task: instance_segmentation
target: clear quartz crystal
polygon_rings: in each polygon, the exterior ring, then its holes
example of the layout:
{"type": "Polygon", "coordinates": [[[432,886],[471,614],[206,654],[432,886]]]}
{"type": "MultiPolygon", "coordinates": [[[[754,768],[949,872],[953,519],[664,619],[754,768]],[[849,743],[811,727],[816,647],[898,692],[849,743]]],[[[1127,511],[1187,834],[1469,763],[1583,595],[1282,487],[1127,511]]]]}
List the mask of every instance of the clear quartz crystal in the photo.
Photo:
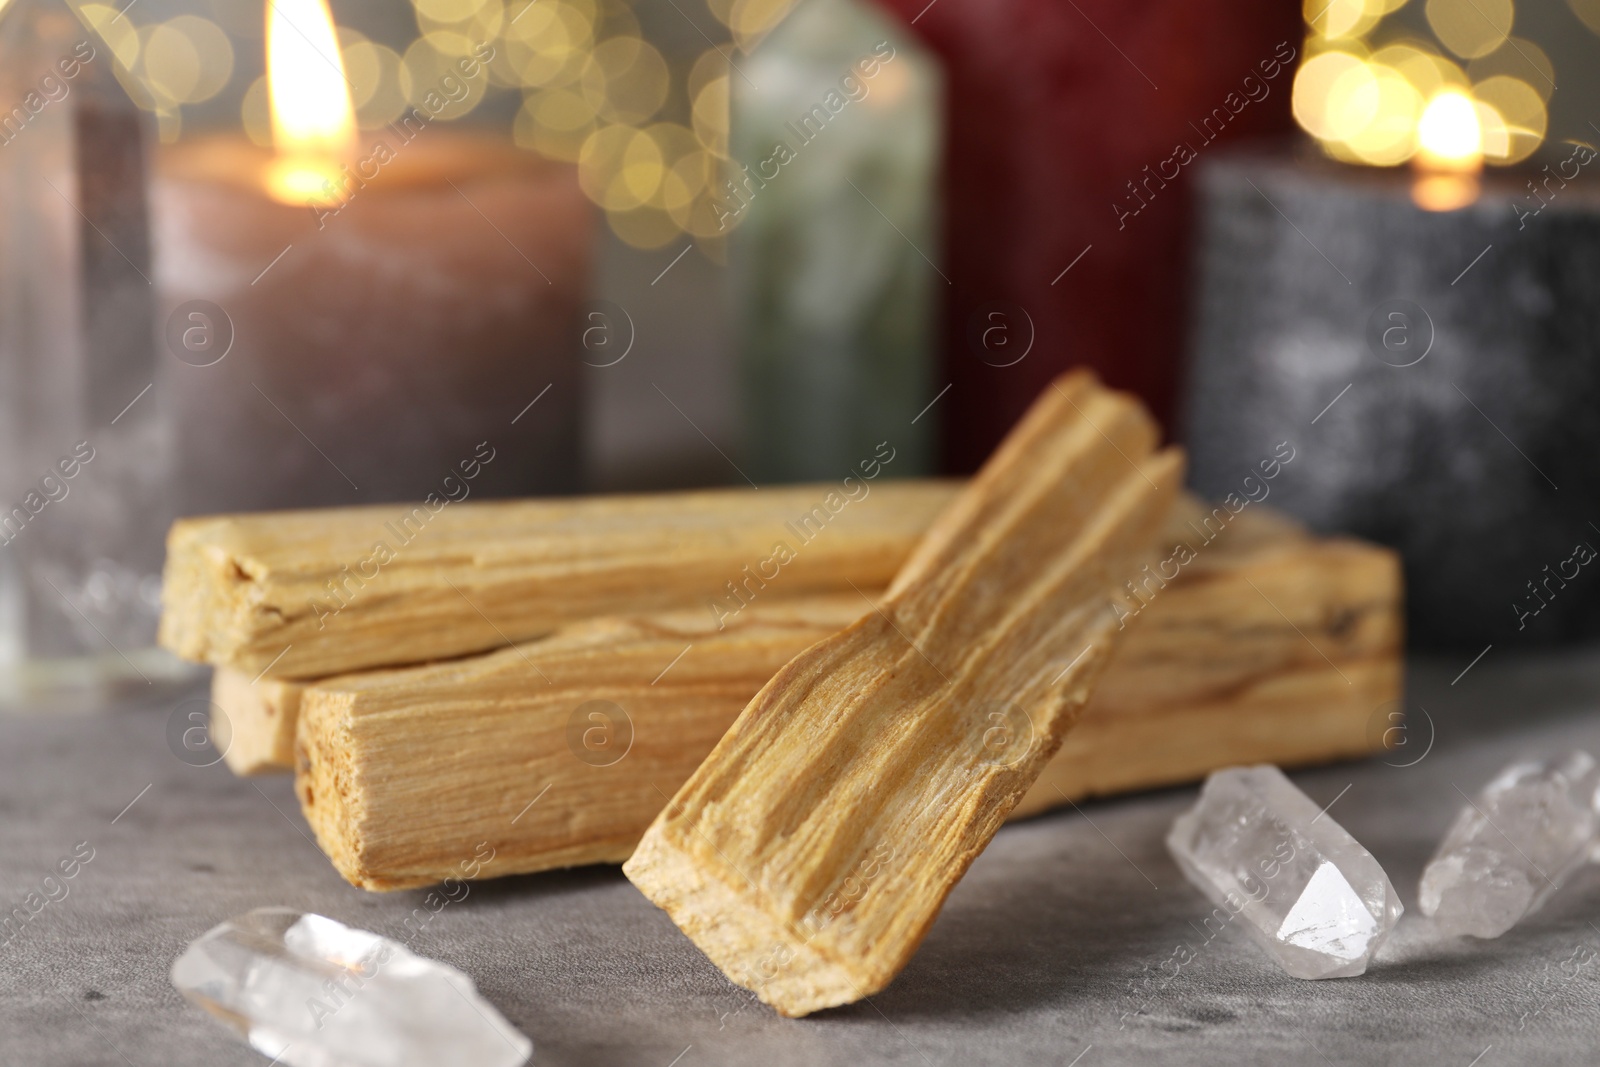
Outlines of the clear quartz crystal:
{"type": "Polygon", "coordinates": [[[519,1067],[532,1053],[532,1043],[478,995],[471,979],[453,967],[416,955],[397,942],[318,915],[266,907],[221,924],[193,942],[172,967],[172,981],[182,994],[240,1032],[257,1051],[291,1067],[451,1067],[519,1067]]]}
{"type": "Polygon", "coordinates": [[[0,702],[27,701],[38,693],[124,679],[143,685],[167,668],[155,648],[164,535],[174,516],[170,492],[173,444],[158,353],[145,175],[150,120],[126,94],[112,49],[74,13],[82,5],[56,0],[13,0],[0,4],[0,255],[0,702]]]}
{"type": "Polygon", "coordinates": [[[1240,921],[1292,977],[1310,979],[1361,975],[1404,911],[1398,896],[1381,866],[1359,843],[1273,766],[1226,768],[1209,776],[1195,805],[1176,819],[1167,838],[1167,846],[1185,875],[1217,905],[1204,924],[1210,936],[1240,921]]]}
{"type": "Polygon", "coordinates": [[[1576,751],[1554,759],[1517,761],[1504,769],[1461,811],[1423,873],[1419,893],[1421,909],[1447,933],[1494,939],[1527,915],[1541,906],[1566,875],[1585,862],[1600,827],[1595,808],[1600,771],[1592,755],[1576,751]]]}

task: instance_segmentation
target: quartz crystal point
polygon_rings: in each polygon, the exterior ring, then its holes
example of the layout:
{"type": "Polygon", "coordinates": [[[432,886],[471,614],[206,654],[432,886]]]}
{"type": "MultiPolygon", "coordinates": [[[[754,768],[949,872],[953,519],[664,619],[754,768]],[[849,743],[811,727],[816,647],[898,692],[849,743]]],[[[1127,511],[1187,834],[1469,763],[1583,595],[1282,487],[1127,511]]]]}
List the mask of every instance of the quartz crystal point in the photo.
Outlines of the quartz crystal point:
{"type": "Polygon", "coordinates": [[[1272,765],[1226,768],[1209,775],[1195,806],[1176,819],[1167,839],[1168,848],[1185,875],[1217,905],[1204,924],[1210,935],[1237,921],[1245,925],[1291,976],[1307,979],[1359,976],[1403,913],[1403,906],[1383,869],[1365,849],[1272,765]]]}
{"type": "MultiPolygon", "coordinates": [[[[908,28],[873,0],[810,0],[782,6],[789,11],[740,66],[748,76],[729,79],[731,157],[743,161],[777,159],[776,165],[750,163],[756,181],[710,200],[719,225],[733,227],[726,246],[735,320],[738,326],[749,471],[757,482],[829,479],[873,456],[892,455],[899,476],[934,471],[942,404],[923,411],[943,385],[936,329],[945,279],[922,251],[938,247],[943,108],[941,66],[908,28]],[[826,138],[805,122],[814,104],[837,96],[843,76],[857,95],[826,123],[826,138]],[[892,453],[877,451],[886,437],[892,437],[892,453]]],[[[1032,341],[1032,325],[1008,305],[971,332],[983,340],[976,357],[1002,368],[1022,358],[1032,341]]]]}
{"type": "Polygon", "coordinates": [[[1444,933],[1485,938],[1498,937],[1542,904],[1567,874],[1586,861],[1600,826],[1595,807],[1600,771],[1592,755],[1576,751],[1554,759],[1518,761],[1503,769],[1461,811],[1422,874],[1419,896],[1422,913],[1434,918],[1444,933]]]}
{"type": "Polygon", "coordinates": [[[416,955],[399,943],[318,915],[265,907],[223,923],[193,942],[172,967],[172,983],[189,999],[238,1031],[258,1052],[290,1067],[518,1067],[532,1054],[532,1043],[478,995],[471,979],[453,967],[416,955]]]}

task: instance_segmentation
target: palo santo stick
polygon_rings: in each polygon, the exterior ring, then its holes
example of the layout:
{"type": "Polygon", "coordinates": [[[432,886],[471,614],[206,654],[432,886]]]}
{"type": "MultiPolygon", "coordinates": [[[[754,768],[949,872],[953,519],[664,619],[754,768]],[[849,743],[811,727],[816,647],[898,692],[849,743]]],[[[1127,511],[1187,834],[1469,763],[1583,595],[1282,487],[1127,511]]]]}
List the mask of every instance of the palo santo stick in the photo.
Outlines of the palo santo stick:
{"type": "Polygon", "coordinates": [[[382,890],[429,884],[459,873],[460,860],[486,840],[496,853],[480,872],[486,877],[627,858],[650,819],[702,760],[755,692],[794,656],[871,608],[859,594],[757,604],[719,627],[705,610],[600,619],[573,625],[550,637],[485,655],[427,667],[365,673],[329,680],[304,691],[298,732],[296,785],[303,811],[336,868],[355,885],[382,890]]]}
{"type": "Polygon", "coordinates": [[[223,754],[224,762],[236,775],[251,775],[292,769],[296,726],[304,686],[298,682],[264,676],[253,678],[246,673],[218,667],[213,674],[211,693],[211,741],[223,754]]]}
{"type": "MultiPolygon", "coordinates": [[[[281,660],[264,671],[219,665],[214,674],[212,703],[224,712],[212,730],[235,774],[251,774],[291,769],[295,719],[300,691],[294,682],[314,680],[284,675],[281,660]]],[[[859,515],[863,524],[881,525],[883,537],[872,537],[866,529],[847,531],[852,539],[837,552],[863,547],[873,558],[841,572],[886,570],[885,539],[898,540],[905,554],[893,560],[896,568],[915,545],[912,537],[900,535],[918,520],[932,521],[930,503],[954,498],[954,484],[926,482],[900,484],[859,515]]],[[[454,545],[462,554],[476,556],[502,551],[497,547],[524,537],[517,524],[522,508],[505,509],[502,527],[486,512],[475,513],[478,541],[470,543],[462,533],[454,545]]],[[[744,598],[767,600],[783,590],[788,578],[781,573],[770,590],[759,574],[739,577],[736,597],[723,597],[721,607],[707,607],[713,618],[729,618],[744,598]]],[[[234,519],[194,520],[217,536],[219,531],[282,532],[307,520],[301,515],[255,517],[247,523],[234,519]]],[[[1171,538],[1193,538],[1206,511],[1194,498],[1185,498],[1169,523],[1171,538]]],[[[355,629],[371,625],[380,635],[387,627],[386,618],[407,609],[385,602],[382,615],[356,612],[340,616],[335,625],[355,629]]],[[[414,663],[451,657],[447,619],[434,648],[414,642],[404,645],[416,655],[414,663]]],[[[1257,535],[1249,531],[1289,523],[1257,508],[1230,541],[1257,535]]],[[[192,571],[201,554],[192,545],[171,564],[169,591],[185,586],[176,576],[192,571]]],[[[318,513],[326,519],[329,539],[337,539],[353,517],[351,511],[341,509],[318,513]]],[[[770,506],[741,493],[745,518],[732,520],[737,527],[770,513],[770,506]]],[[[615,609],[631,615],[642,613],[662,594],[653,586],[639,593],[637,605],[615,609]]],[[[183,629],[185,611],[175,604],[166,619],[170,630],[183,629]]],[[[335,637],[371,645],[376,637],[361,637],[346,629],[335,637]]],[[[658,529],[669,532],[676,522],[676,505],[662,519],[658,529]]],[[[464,611],[473,605],[457,592],[446,604],[464,611]]],[[[731,557],[726,563],[729,573],[738,574],[744,567],[731,557]]],[[[497,634],[516,625],[508,619],[495,628],[497,634]]],[[[638,517],[642,528],[655,521],[648,516],[638,517]]],[[[209,596],[217,592],[202,582],[199,588],[209,596]]],[[[412,662],[394,662],[392,666],[411,666],[412,662]]],[[[174,532],[174,540],[191,536],[174,532]]]]}
{"type": "Polygon", "coordinates": [[[602,615],[722,603],[730,614],[739,607],[729,591],[765,599],[884,586],[955,488],[940,482],[876,482],[852,476],[839,484],[559,500],[386,506],[180,520],[169,533],[160,639],[164,647],[186,658],[285,679],[318,678],[376,666],[412,664],[478,652],[550,633],[566,623],[602,615]]]}
{"type": "Polygon", "coordinates": [[[1382,747],[1387,705],[1401,698],[1403,657],[1402,578],[1397,554],[1377,546],[1345,539],[1317,539],[1265,529],[1244,512],[1215,548],[1207,548],[1136,617],[1073,731],[1013,813],[1019,818],[1083,798],[1190,782],[1224,766],[1261,763],[1295,766],[1363,755],[1382,747]]]}
{"type": "Polygon", "coordinates": [[[876,610],[789,662],[760,692],[643,837],[623,871],[731,978],[789,1017],[857,1000],[885,986],[912,955],[950,891],[1055,753],[1119,633],[1107,596],[1153,543],[1181,479],[1181,455],[1174,450],[1154,454],[1158,431],[1142,406],[1079,371],[1053,383],[931,529],[876,610]],[[1029,743],[993,752],[989,742],[998,724],[1023,733],[1029,743]]]}
{"type": "MultiPolygon", "coordinates": [[[[470,660],[334,679],[306,690],[298,787],[307,818],[343,876],[368,889],[395,889],[460,876],[460,861],[487,840],[497,852],[483,876],[524,873],[584,862],[619,862],[776,667],[856,619],[865,605],[853,594],[844,598],[754,605],[721,631],[698,611],[582,624],[547,639],[470,660]],[[568,743],[568,720],[593,694],[599,677],[607,678],[609,698],[626,711],[635,741],[623,760],[602,766],[606,744],[621,743],[621,729],[568,743]],[[476,790],[488,803],[465,800],[476,790]]],[[[1012,817],[1098,794],[1185,782],[1237,762],[1311,763],[1367,753],[1380,740],[1366,730],[1375,708],[1400,696],[1400,574],[1393,552],[1355,541],[1312,539],[1264,509],[1246,510],[1134,619],[1073,732],[1012,817]]],[[[1169,522],[1162,544],[1198,540],[1179,522],[1169,522]]]]}
{"type": "MultiPolygon", "coordinates": [[[[214,671],[211,702],[224,713],[212,732],[224,749],[227,765],[240,775],[292,770],[296,719],[302,689],[315,681],[296,682],[270,673],[251,678],[244,672],[221,666],[214,671]]],[[[1290,519],[1257,507],[1229,523],[1224,548],[1212,549],[1209,556],[1226,558],[1253,547],[1306,536],[1290,519]]],[[[1162,545],[1198,540],[1196,533],[1209,512],[1196,499],[1185,494],[1174,508],[1162,536],[1162,545]]],[[[1182,597],[1179,602],[1197,607],[1195,624],[1188,627],[1194,638],[1202,641],[1210,624],[1203,597],[1182,597]]],[[[840,629],[857,617],[853,614],[839,619],[832,629],[840,629]]],[[[418,700],[428,699],[425,684],[419,681],[418,700]]],[[[739,702],[740,709],[754,693],[754,688],[739,702]]],[[[710,612],[708,617],[723,622],[718,612],[710,612]]],[[[670,788],[675,790],[683,781],[674,778],[670,788]]],[[[859,597],[847,602],[860,608],[859,597]]],[[[813,641],[829,635],[818,631],[813,641]]],[[[795,655],[804,648],[804,644],[794,648],[795,655]]],[[[1201,662],[1211,660],[1209,653],[1201,662]]]]}

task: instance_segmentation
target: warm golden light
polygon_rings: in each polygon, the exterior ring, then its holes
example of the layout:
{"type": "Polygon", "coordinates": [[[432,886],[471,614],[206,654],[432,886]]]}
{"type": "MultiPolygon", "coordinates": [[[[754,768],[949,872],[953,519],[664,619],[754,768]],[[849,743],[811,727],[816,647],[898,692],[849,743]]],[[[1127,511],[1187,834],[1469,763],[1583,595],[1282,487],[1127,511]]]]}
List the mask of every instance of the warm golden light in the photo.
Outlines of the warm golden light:
{"type": "MultiPolygon", "coordinates": [[[[643,30],[631,4],[614,0],[408,0],[416,30],[405,42],[379,43],[332,21],[327,0],[270,0],[266,5],[267,72],[247,86],[239,106],[239,123],[251,143],[275,154],[261,183],[272,198],[290,205],[336,206],[351,194],[360,150],[380,143],[357,144],[357,130],[380,130],[391,123],[454,122],[491,100],[521,96],[509,129],[513,143],[555,160],[579,164],[582,189],[604,210],[618,236],[634,247],[657,248],[681,235],[704,239],[702,250],[720,248],[727,225],[712,205],[732,176],[728,145],[730,48],[710,42],[685,79],[643,30]]],[[[188,14],[141,24],[148,7],[117,0],[68,0],[117,60],[118,74],[143,109],[155,113],[163,143],[181,136],[187,107],[214,99],[234,74],[233,46],[216,22],[188,14]]],[[[799,0],[705,0],[711,12],[746,50],[773,28],[799,0]]],[[[1339,0],[1330,26],[1366,25],[1407,0],[1339,0]]],[[[1350,125],[1371,107],[1371,88],[1346,80],[1330,119],[1350,125]]],[[[901,78],[898,65],[885,67],[867,106],[887,103],[901,78]]],[[[1534,77],[1538,68],[1500,58],[1484,73],[1534,77]]],[[[1371,132],[1374,158],[1393,152],[1381,131],[1371,132]]],[[[1348,38],[1340,47],[1367,50],[1348,38]]]]}
{"type": "Polygon", "coordinates": [[[1484,155],[1491,163],[1506,164],[1519,162],[1532,154],[1543,141],[1547,132],[1548,116],[1544,100],[1536,86],[1515,77],[1496,75],[1474,84],[1472,92],[1478,106],[1478,115],[1484,129],[1484,155]]]}
{"type": "Polygon", "coordinates": [[[1513,0],[1426,0],[1425,17],[1438,39],[1456,55],[1468,59],[1486,55],[1500,47],[1510,35],[1515,15],[1513,0]]]}
{"type": "Polygon", "coordinates": [[[331,13],[325,0],[273,0],[267,6],[266,42],[268,94],[273,145],[278,156],[268,173],[267,188],[272,197],[288,204],[327,203],[337,201],[340,166],[351,158],[357,141],[354,109],[331,13]]]}
{"type": "Polygon", "coordinates": [[[1479,114],[1479,105],[1465,92],[1449,88],[1434,95],[1424,108],[1417,127],[1418,150],[1415,160],[1421,172],[1412,189],[1413,201],[1425,209],[1436,211],[1456,210],[1473,202],[1478,194],[1477,173],[1483,163],[1484,133],[1479,114]]]}
{"type": "Polygon", "coordinates": [[[727,24],[733,33],[735,44],[748,53],[770,32],[779,25],[799,0],[733,0],[728,10],[727,24]]]}
{"type": "MultiPolygon", "coordinates": [[[[1414,18],[1411,26],[1390,25],[1389,17],[1407,0],[1303,0],[1307,25],[1305,55],[1296,72],[1290,101],[1294,118],[1328,156],[1344,162],[1382,167],[1413,162],[1424,178],[1417,185],[1417,202],[1447,210],[1476,197],[1476,174],[1484,164],[1507,167],[1529,158],[1545,141],[1549,124],[1548,103],[1556,84],[1553,63],[1536,44],[1510,35],[1515,18],[1515,0],[1422,0],[1433,41],[1418,36],[1414,18]],[[1440,45],[1469,63],[1466,68],[1445,55],[1440,45]]],[[[1599,10],[1600,0],[1578,0],[1599,10]]]]}
{"type": "Polygon", "coordinates": [[[1434,171],[1476,172],[1482,163],[1483,134],[1475,103],[1468,94],[1456,90],[1444,90],[1433,96],[1424,108],[1418,124],[1419,160],[1434,171]]]}
{"type": "Polygon", "coordinates": [[[1345,145],[1364,163],[1382,166],[1399,164],[1412,157],[1416,150],[1418,116],[1423,106],[1423,98],[1406,78],[1396,69],[1377,63],[1368,63],[1376,90],[1377,101],[1371,118],[1358,130],[1345,137],[1345,145]]]}
{"type": "Polygon", "coordinates": [[[1336,39],[1356,36],[1366,32],[1386,13],[1400,4],[1389,4],[1382,0],[1306,0],[1303,6],[1306,19],[1313,32],[1326,39],[1336,39]]]}
{"type": "Polygon", "coordinates": [[[1292,111],[1301,126],[1320,140],[1342,140],[1358,119],[1364,122],[1376,104],[1375,94],[1364,93],[1367,75],[1363,61],[1355,55],[1339,50],[1321,53],[1305,61],[1297,71],[1292,92],[1292,111]]]}

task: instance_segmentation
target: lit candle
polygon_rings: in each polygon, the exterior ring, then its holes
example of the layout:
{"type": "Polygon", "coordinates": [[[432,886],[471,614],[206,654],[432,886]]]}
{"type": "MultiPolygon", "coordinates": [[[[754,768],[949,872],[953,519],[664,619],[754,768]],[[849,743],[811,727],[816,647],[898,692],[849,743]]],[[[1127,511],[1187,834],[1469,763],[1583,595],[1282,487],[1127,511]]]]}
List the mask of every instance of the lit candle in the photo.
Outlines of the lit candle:
{"type": "Polygon", "coordinates": [[[1475,102],[1461,90],[1449,89],[1436,94],[1424,108],[1417,125],[1418,150],[1412,161],[1419,174],[1412,186],[1413,201],[1419,206],[1432,211],[1456,210],[1473,202],[1479,193],[1478,175],[1483,162],[1483,133],[1475,102]]]}
{"type": "MultiPolygon", "coordinates": [[[[177,504],[185,512],[421,499],[475,471],[468,492],[497,494],[571,491],[580,484],[580,313],[590,270],[593,218],[570,167],[546,162],[488,134],[446,130],[419,108],[387,127],[358,136],[330,15],[323,0],[277,0],[268,6],[268,71],[274,150],[266,153],[238,137],[209,138],[163,150],[153,194],[157,283],[166,322],[167,374],[179,436],[177,504]]],[[[461,78],[486,77],[481,56],[460,61],[461,78]]]]}
{"type": "Polygon", "coordinates": [[[1270,490],[1270,504],[1322,531],[1352,533],[1398,548],[1404,563],[1410,647],[1457,649],[1465,661],[1493,644],[1495,652],[1600,634],[1600,588],[1577,571],[1597,539],[1591,511],[1600,483],[1592,458],[1600,444],[1594,411],[1600,404],[1600,306],[1593,298],[1600,255],[1600,196],[1572,179],[1595,152],[1580,144],[1544,168],[1478,173],[1480,149],[1494,149],[1493,132],[1464,94],[1440,94],[1422,111],[1412,168],[1357,166],[1282,152],[1220,157],[1203,173],[1201,272],[1185,422],[1193,487],[1214,500],[1270,490]],[[1280,445],[1304,456],[1301,467],[1267,487],[1244,474],[1280,445]],[[1541,204],[1527,192],[1536,176],[1549,200],[1541,204]]]}
{"type": "Polygon", "coordinates": [[[1535,41],[1511,36],[1514,8],[1430,2],[1422,13],[1434,39],[1419,38],[1398,5],[1338,0],[1306,5],[1310,23],[1292,95],[1294,116],[1321,152],[1263,153],[1216,161],[1203,182],[1201,282],[1191,356],[1186,426],[1194,487],[1216,498],[1240,489],[1239,477],[1266,447],[1283,442],[1305,454],[1303,473],[1274,483],[1271,502],[1320,530],[1356,533],[1398,548],[1405,565],[1409,647],[1455,647],[1467,657],[1600,634],[1600,585],[1578,574],[1596,534],[1589,508],[1600,487],[1594,456],[1600,440],[1593,412],[1600,403],[1600,305],[1592,298],[1600,275],[1600,199],[1584,173],[1600,154],[1588,141],[1594,131],[1573,118],[1570,141],[1552,130],[1556,67],[1535,41]]]}
{"type": "Polygon", "coordinates": [[[267,189],[272,196],[286,204],[330,203],[340,177],[340,166],[355,162],[356,124],[341,53],[330,14],[323,0],[289,0],[288,6],[305,26],[291,22],[284,8],[273,2],[267,5],[266,45],[271,126],[276,157],[267,172],[267,189]]]}

